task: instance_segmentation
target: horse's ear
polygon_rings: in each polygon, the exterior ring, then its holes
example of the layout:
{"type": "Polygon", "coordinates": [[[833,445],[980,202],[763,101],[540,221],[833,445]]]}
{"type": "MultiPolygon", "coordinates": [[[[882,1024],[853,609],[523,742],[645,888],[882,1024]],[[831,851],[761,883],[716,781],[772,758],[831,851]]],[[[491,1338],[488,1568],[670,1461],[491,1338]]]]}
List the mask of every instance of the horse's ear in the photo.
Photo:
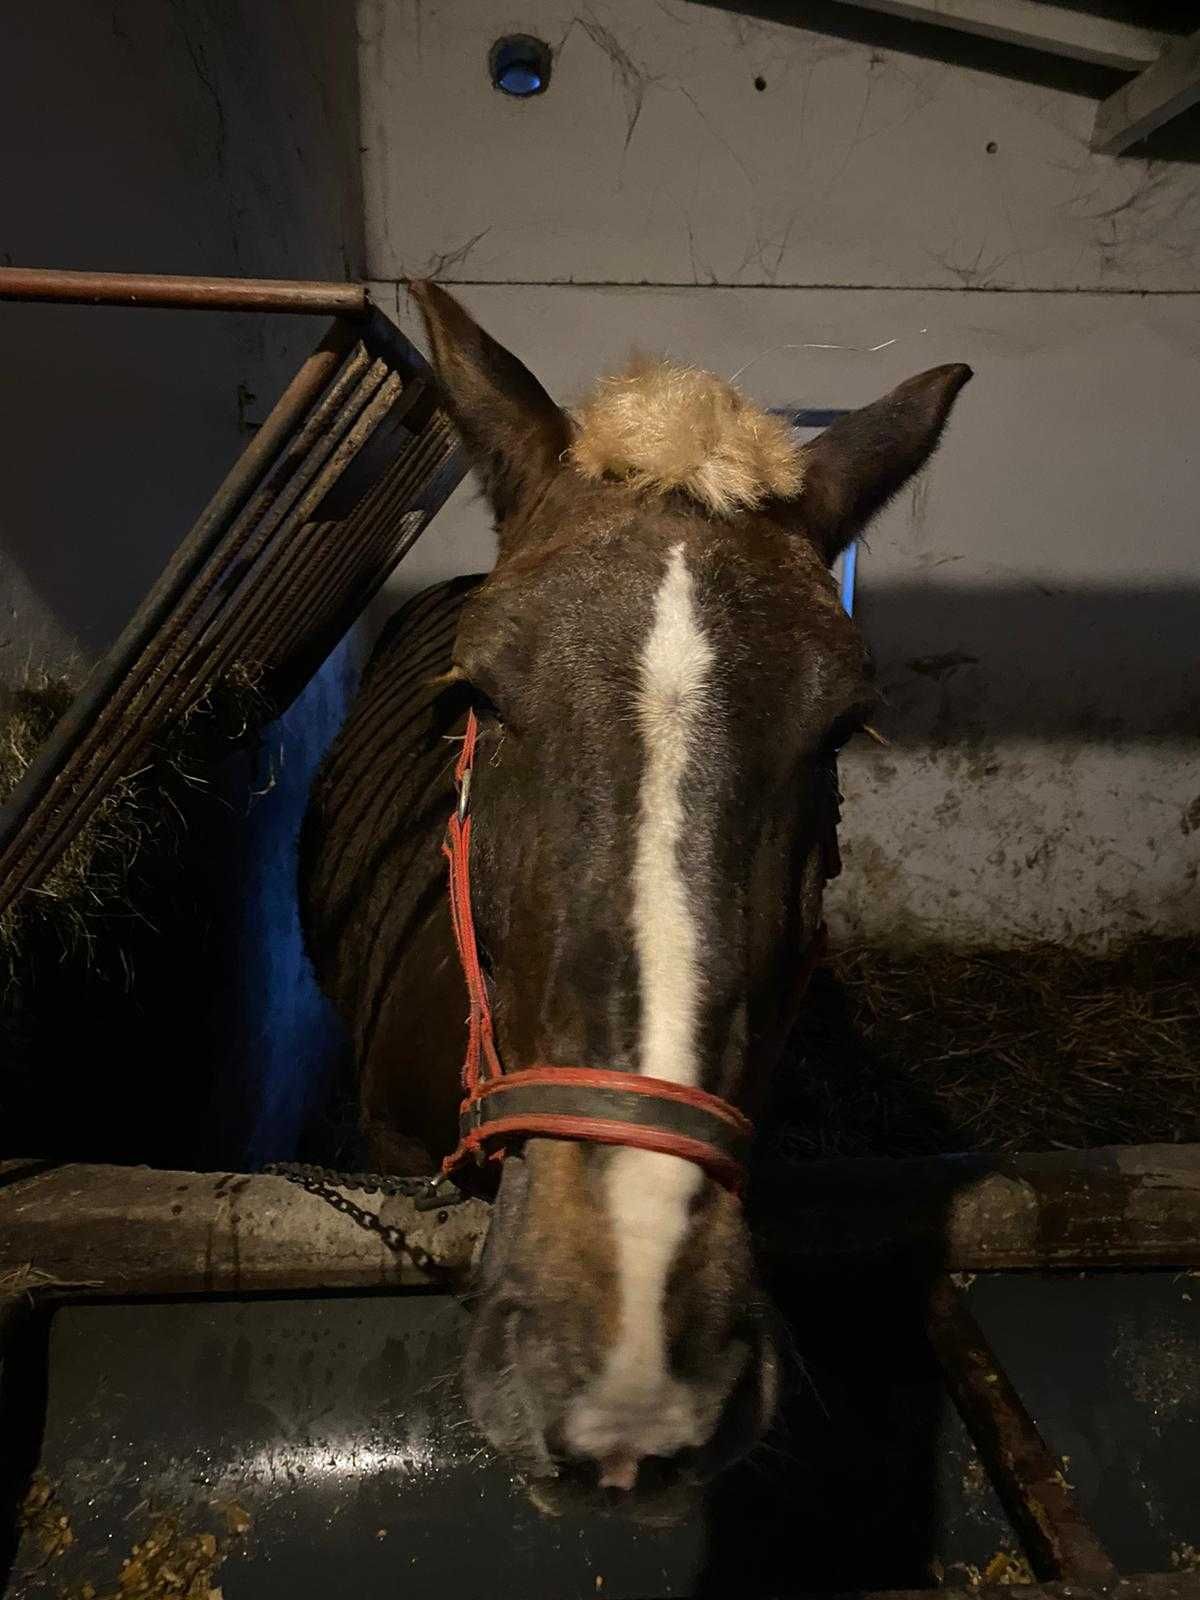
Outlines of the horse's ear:
{"type": "Polygon", "coordinates": [[[829,563],[927,460],[936,445],[957,394],[973,374],[967,365],[954,364],[937,367],[910,379],[875,402],[836,421],[802,451],[804,483],[797,496],[781,508],[790,520],[798,521],[829,563]]]}
{"type": "Polygon", "coordinates": [[[433,364],[450,412],[466,444],[498,520],[512,514],[541,478],[557,469],[559,460],[571,441],[571,423],[527,368],[512,354],[490,337],[450,294],[428,280],[411,283],[410,292],[421,310],[429,340],[433,364]]]}

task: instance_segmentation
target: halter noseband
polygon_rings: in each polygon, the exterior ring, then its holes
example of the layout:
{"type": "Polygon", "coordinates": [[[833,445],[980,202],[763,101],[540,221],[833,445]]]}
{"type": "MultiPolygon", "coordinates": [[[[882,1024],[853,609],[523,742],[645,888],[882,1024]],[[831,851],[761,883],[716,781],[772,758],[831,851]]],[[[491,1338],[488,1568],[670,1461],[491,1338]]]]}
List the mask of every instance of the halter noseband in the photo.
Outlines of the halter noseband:
{"type": "MultiPolygon", "coordinates": [[[[723,1099],[692,1086],[624,1071],[545,1064],[506,1073],[497,1053],[487,984],[480,962],[471,901],[470,866],[470,790],[478,737],[478,722],[471,710],[454,776],[460,798],[449,822],[443,852],[447,860],[451,919],[469,998],[469,1032],[462,1074],[464,1097],[460,1107],[460,1141],[443,1163],[443,1175],[453,1177],[467,1167],[502,1157],[507,1145],[527,1137],[542,1136],[655,1151],[689,1159],[732,1193],[740,1193],[753,1126],[743,1113],[723,1099]]],[[[819,936],[805,956],[802,980],[805,984],[821,950],[819,936]]]]}

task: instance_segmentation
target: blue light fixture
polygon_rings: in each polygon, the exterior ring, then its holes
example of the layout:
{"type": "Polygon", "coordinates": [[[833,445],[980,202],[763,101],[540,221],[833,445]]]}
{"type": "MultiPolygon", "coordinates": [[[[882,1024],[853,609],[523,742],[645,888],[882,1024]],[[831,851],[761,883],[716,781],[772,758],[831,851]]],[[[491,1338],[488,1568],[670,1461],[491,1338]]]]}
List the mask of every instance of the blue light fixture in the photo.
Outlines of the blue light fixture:
{"type": "Polygon", "coordinates": [[[493,87],[512,98],[528,98],[544,93],[549,84],[552,65],[552,52],[545,42],[528,35],[510,35],[495,41],[489,54],[489,70],[493,87]]]}

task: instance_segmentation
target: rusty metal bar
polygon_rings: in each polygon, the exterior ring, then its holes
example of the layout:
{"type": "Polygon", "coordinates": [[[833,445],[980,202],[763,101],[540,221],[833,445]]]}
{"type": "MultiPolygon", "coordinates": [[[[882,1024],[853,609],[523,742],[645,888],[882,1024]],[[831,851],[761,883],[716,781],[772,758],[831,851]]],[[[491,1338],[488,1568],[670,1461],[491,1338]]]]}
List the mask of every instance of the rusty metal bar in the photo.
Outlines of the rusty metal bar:
{"type": "MultiPolygon", "coordinates": [[[[361,542],[361,548],[330,562],[328,582],[330,598],[339,606],[359,614],[378,590],[384,578],[382,554],[386,545],[392,543],[395,551],[393,567],[413,544],[427,523],[429,514],[421,508],[407,512],[399,543],[395,544],[389,531],[389,520],[395,519],[392,511],[361,519],[356,526],[356,539],[361,542]]],[[[442,457],[442,468],[428,458],[435,455],[436,440],[431,440],[413,458],[411,473],[405,477],[415,476],[418,470],[444,471],[447,462],[455,462],[455,446],[452,440],[450,451],[442,457]]],[[[311,647],[317,656],[330,645],[317,635],[311,647]]]]}
{"type": "MultiPolygon", "coordinates": [[[[241,654],[263,668],[272,665],[260,654],[256,600],[265,585],[269,588],[282,551],[289,566],[293,558],[296,531],[302,526],[307,507],[325,491],[313,486],[334,480],[341,465],[371,427],[370,420],[382,390],[399,382],[379,360],[360,369],[358,362],[369,359],[360,345],[354,352],[351,367],[358,375],[352,385],[344,386],[341,376],[331,392],[340,396],[335,404],[322,403],[314,428],[269,488],[271,498],[260,514],[230,531],[237,548],[238,600],[236,607],[221,605],[187,636],[188,677],[212,682],[241,654]]],[[[204,580],[218,593],[224,579],[219,565],[204,580]]],[[[302,631],[311,619],[307,614],[291,619],[302,631]]]]}
{"type": "Polygon", "coordinates": [[[261,670],[264,692],[276,711],[283,709],[348,625],[356,598],[371,594],[448,495],[464,469],[454,434],[438,407],[428,368],[418,352],[374,309],[361,325],[339,317],[326,341],[272,413],[107,659],[99,666],[0,820],[0,910],[35,882],[114,781],[132,767],[158,730],[180,715],[238,658],[261,670]],[[314,535],[308,524],[328,521],[329,537],[314,535]]]}
{"type": "Polygon", "coordinates": [[[0,268],[0,300],[200,310],[227,310],[269,313],[302,313],[365,318],[371,309],[368,287],[363,283],[76,271],[10,267],[0,268]]]}
{"type": "Polygon", "coordinates": [[[930,1341],[956,1406],[983,1459],[992,1482],[1040,1575],[1099,1588],[1116,1582],[1120,1574],[1077,1505],[1064,1476],[1061,1463],[1050,1451],[958,1290],[947,1277],[937,1279],[929,1296],[928,1327],[930,1341]]]}
{"type": "Polygon", "coordinates": [[[127,759],[146,742],[142,720],[152,702],[159,717],[182,711],[196,684],[174,678],[234,551],[240,559],[246,550],[245,528],[254,526],[272,502],[272,484],[295,473],[290,452],[272,464],[272,456],[287,444],[287,435],[299,426],[305,438],[304,418],[324,412],[322,393],[345,360],[354,372],[355,355],[344,323],[337,323],[285,392],[109,654],[94,671],[59,725],[58,734],[35,760],[19,791],[26,823],[6,841],[0,907],[11,902],[69,836],[81,807],[86,807],[99,786],[129,770],[127,759]],[[52,815],[37,816],[42,797],[56,800],[52,815]],[[61,766],[64,746],[70,751],[61,766]]]}
{"type": "MultiPolygon", "coordinates": [[[[366,567],[370,573],[368,598],[413,541],[406,535],[392,560],[388,560],[386,545],[395,543],[396,519],[403,500],[426,512],[421,528],[452,486],[440,481],[439,467],[458,451],[457,438],[443,414],[432,410],[387,467],[342,520],[332,520],[328,535],[321,532],[330,495],[345,492],[344,465],[364,451],[377,431],[409,426],[431,398],[421,377],[402,385],[395,371],[378,388],[316,476],[306,481],[303,495],[293,500],[273,539],[288,542],[288,564],[246,577],[236,637],[205,636],[200,648],[208,653],[204,672],[215,680],[248,643],[251,657],[261,662],[289,661],[289,672],[275,680],[272,688],[285,699],[293,683],[305,680],[336,641],[337,632],[313,627],[313,618],[323,611],[333,620],[358,611],[361,602],[348,600],[342,580],[345,571],[366,567]],[[299,648],[297,634],[305,636],[299,648]]],[[[460,460],[453,473],[456,482],[464,469],[460,460]]]]}
{"type": "MultiPolygon", "coordinates": [[[[316,577],[332,609],[359,612],[386,577],[385,547],[394,541],[393,528],[401,507],[408,507],[408,514],[420,513],[421,522],[409,522],[395,553],[393,565],[401,559],[428,519],[428,506],[416,503],[422,483],[436,484],[441,474],[458,453],[458,441],[445,418],[434,417],[409,448],[351,514],[340,541],[340,549],[333,552],[316,577]]],[[[312,645],[318,652],[332,642],[316,638],[312,645]]],[[[302,580],[313,581],[309,574],[299,574],[302,580]]],[[[282,605],[276,607],[277,614],[286,614],[282,605]]],[[[461,463],[455,469],[456,477],[461,471],[461,463]]]]}
{"type": "MultiPolygon", "coordinates": [[[[134,682],[142,678],[146,697],[161,687],[166,666],[164,655],[175,639],[165,631],[201,571],[216,569],[231,520],[254,508],[257,492],[272,475],[272,461],[315,404],[346,358],[351,343],[344,324],[334,324],[318,349],[305,362],[201,516],[191,534],[169,562],[140,609],[99,667],[92,673],[58,725],[56,736],[33,762],[19,790],[23,819],[11,833],[3,826],[18,797],[0,812],[0,833],[5,833],[0,908],[12,903],[27,884],[33,881],[76,824],[79,808],[88,805],[89,780],[96,782],[96,763],[119,777],[123,752],[112,697],[114,684],[123,703],[135,695],[134,682]],[[57,786],[52,817],[40,809],[57,786]]],[[[142,739],[137,715],[125,718],[124,740],[142,739]]]]}
{"type": "MultiPolygon", "coordinates": [[[[211,653],[205,670],[216,678],[248,641],[254,650],[286,586],[295,562],[303,560],[303,530],[320,503],[346,467],[401,398],[404,386],[399,374],[390,373],[381,361],[370,370],[378,380],[357,414],[342,419],[348,424],[328,449],[312,477],[273,531],[272,542],[288,549],[288,562],[256,562],[243,579],[235,629],[224,629],[225,641],[206,636],[200,648],[211,653]]],[[[305,626],[310,618],[303,611],[293,620],[305,626]]]]}

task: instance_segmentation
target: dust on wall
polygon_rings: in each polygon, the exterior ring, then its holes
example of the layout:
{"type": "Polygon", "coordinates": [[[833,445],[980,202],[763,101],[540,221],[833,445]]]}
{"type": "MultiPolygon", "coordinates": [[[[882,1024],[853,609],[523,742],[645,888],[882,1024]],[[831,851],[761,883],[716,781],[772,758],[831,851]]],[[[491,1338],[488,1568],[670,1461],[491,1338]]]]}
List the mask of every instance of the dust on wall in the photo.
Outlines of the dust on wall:
{"type": "MultiPolygon", "coordinates": [[[[865,403],[907,375],[946,360],[967,360],[977,370],[930,470],[877,523],[859,565],[861,616],[889,697],[888,750],[850,750],[845,759],[844,875],[829,897],[834,923],[850,937],[1014,944],[1040,938],[1101,947],[1139,933],[1200,931],[1200,695],[1195,642],[1200,605],[1200,475],[1193,420],[1200,412],[1200,172],[1194,116],[1131,157],[1095,157],[1087,147],[1097,98],[1121,80],[1113,74],[827,6],[818,32],[716,6],[612,0],[538,7],[537,29],[556,52],[550,91],[524,103],[497,95],[486,76],[488,46],[517,23],[499,0],[462,7],[360,0],[367,259],[381,302],[417,333],[398,282],[412,273],[440,276],[566,400],[638,342],[733,375],[766,404],[837,408],[865,403]]],[[[397,577],[394,594],[491,561],[484,509],[463,489],[397,577]]]]}

